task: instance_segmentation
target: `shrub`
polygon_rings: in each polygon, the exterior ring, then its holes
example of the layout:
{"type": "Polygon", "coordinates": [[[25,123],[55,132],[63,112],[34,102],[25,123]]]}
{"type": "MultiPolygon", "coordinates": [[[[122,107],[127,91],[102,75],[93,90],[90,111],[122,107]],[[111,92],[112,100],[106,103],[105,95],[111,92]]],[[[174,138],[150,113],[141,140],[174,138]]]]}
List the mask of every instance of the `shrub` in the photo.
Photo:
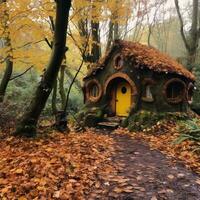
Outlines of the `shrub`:
{"type": "Polygon", "coordinates": [[[180,144],[182,142],[186,140],[194,141],[196,143],[197,147],[195,150],[196,151],[200,151],[200,130],[199,119],[195,118],[193,119],[186,120],[184,121],[180,121],[179,125],[179,129],[180,135],[174,142],[174,144],[180,144]]]}
{"type": "Polygon", "coordinates": [[[183,120],[189,118],[188,114],[175,112],[173,113],[170,112],[166,113],[161,113],[146,111],[141,111],[132,115],[128,118],[128,129],[131,131],[140,131],[149,130],[153,128],[155,128],[155,126],[158,126],[158,128],[162,128],[161,127],[164,123],[168,123],[168,122],[173,124],[180,120],[183,120]]]}

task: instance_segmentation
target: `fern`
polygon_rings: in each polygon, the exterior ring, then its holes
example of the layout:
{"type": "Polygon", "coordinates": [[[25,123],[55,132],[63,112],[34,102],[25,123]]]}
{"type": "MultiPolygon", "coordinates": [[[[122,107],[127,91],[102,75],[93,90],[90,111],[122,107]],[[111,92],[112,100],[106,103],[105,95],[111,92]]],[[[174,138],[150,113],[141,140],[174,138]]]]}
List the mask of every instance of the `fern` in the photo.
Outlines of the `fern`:
{"type": "MultiPolygon", "coordinates": [[[[182,134],[172,143],[175,144],[179,144],[186,140],[192,140],[190,141],[200,142],[200,126],[198,124],[198,119],[193,119],[191,120],[181,121],[180,124],[179,132],[182,134]]],[[[197,142],[198,147],[194,150],[197,151],[199,151],[200,149],[200,144],[198,143],[197,142]]]]}

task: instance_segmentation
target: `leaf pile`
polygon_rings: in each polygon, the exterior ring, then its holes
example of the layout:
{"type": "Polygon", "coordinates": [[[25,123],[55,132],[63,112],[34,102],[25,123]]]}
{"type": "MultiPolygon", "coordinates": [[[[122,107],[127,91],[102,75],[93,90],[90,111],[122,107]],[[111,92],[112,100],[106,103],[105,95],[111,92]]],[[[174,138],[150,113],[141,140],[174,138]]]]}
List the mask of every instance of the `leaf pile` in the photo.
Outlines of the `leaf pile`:
{"type": "Polygon", "coordinates": [[[41,138],[33,140],[19,139],[11,137],[8,137],[0,142],[1,147],[0,158],[0,199],[19,199],[23,200],[28,199],[83,199],[86,194],[90,192],[90,188],[95,184],[97,174],[105,173],[109,174],[113,169],[109,158],[111,153],[113,152],[112,146],[113,140],[107,136],[97,135],[89,131],[88,132],[80,135],[76,134],[62,135],[55,132],[52,135],[45,139],[41,138]]]}

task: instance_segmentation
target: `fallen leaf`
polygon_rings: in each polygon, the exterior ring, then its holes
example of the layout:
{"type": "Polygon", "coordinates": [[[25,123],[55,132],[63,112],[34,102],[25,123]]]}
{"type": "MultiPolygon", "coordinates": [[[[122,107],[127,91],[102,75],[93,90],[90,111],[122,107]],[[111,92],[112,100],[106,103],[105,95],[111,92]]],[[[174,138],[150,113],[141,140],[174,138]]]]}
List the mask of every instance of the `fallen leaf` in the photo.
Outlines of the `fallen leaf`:
{"type": "Polygon", "coordinates": [[[115,187],[113,191],[117,193],[118,194],[123,192],[124,191],[123,188],[121,188],[115,187]]]}
{"type": "Polygon", "coordinates": [[[196,183],[200,185],[200,179],[198,179],[197,178],[196,183]]]}
{"type": "Polygon", "coordinates": [[[158,200],[156,196],[154,196],[150,199],[153,200],[158,200]]]}
{"type": "Polygon", "coordinates": [[[60,198],[60,191],[56,191],[53,196],[55,198],[60,198]]]}
{"type": "Polygon", "coordinates": [[[19,200],[26,200],[28,199],[24,196],[22,196],[17,199],[19,200]]]}
{"type": "Polygon", "coordinates": [[[23,169],[21,168],[17,169],[14,171],[16,174],[22,174],[23,173],[23,169]]]}
{"type": "Polygon", "coordinates": [[[174,180],[174,175],[168,175],[167,177],[172,180],[173,178],[174,180]]]}

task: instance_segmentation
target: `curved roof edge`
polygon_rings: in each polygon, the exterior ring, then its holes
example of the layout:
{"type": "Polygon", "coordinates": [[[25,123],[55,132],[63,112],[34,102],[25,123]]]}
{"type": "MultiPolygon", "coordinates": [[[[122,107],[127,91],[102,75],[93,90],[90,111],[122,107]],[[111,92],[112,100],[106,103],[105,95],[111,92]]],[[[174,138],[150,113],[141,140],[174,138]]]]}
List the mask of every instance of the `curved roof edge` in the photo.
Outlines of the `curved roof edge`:
{"type": "Polygon", "coordinates": [[[87,78],[91,76],[96,74],[98,70],[102,69],[106,66],[111,54],[117,49],[119,49],[121,53],[124,57],[132,58],[136,64],[140,67],[140,66],[144,66],[156,72],[161,72],[177,74],[185,77],[190,80],[195,81],[195,76],[182,65],[175,60],[169,56],[165,54],[154,48],[135,42],[120,40],[115,40],[110,50],[111,51],[108,51],[104,57],[99,60],[97,64],[90,70],[85,78],[87,78]]]}

